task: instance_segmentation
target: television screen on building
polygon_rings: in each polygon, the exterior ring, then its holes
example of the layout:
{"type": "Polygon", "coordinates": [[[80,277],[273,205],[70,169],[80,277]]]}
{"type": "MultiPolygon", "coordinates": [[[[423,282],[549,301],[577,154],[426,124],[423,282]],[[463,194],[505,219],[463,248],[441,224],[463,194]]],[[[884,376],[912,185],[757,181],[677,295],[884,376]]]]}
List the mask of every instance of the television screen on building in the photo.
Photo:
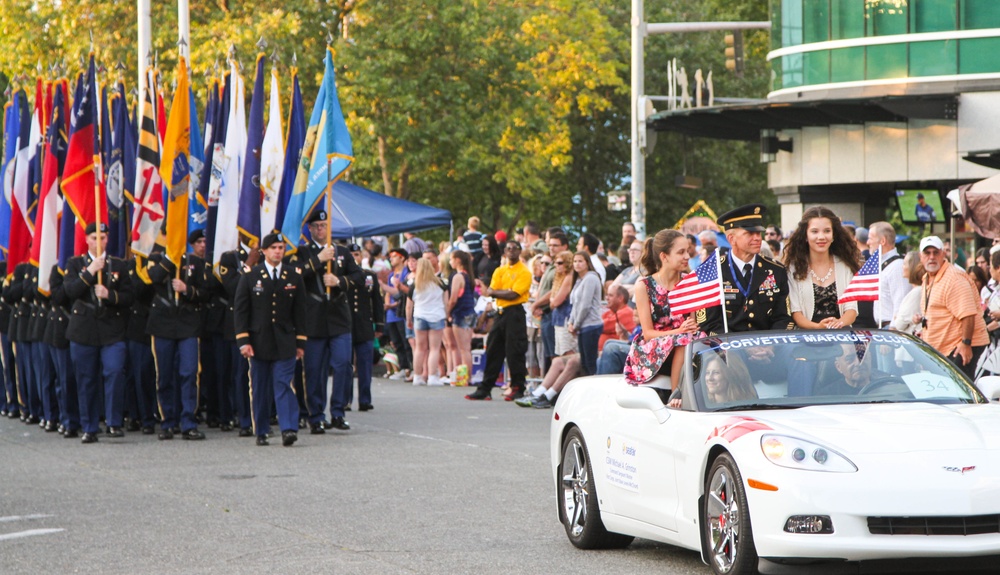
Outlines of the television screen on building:
{"type": "Polygon", "coordinates": [[[941,196],[938,190],[896,190],[896,198],[902,220],[906,223],[941,223],[945,221],[946,213],[943,206],[941,196]]]}

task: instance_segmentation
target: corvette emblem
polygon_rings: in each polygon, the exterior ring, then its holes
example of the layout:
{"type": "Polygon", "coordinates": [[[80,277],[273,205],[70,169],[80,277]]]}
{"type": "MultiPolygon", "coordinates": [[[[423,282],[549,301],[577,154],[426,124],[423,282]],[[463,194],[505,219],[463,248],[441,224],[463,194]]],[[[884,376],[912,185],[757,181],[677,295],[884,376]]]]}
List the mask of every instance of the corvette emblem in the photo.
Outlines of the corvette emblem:
{"type": "Polygon", "coordinates": [[[976,466],[955,467],[951,466],[945,466],[942,468],[946,471],[959,473],[963,475],[967,472],[975,471],[976,466]]]}

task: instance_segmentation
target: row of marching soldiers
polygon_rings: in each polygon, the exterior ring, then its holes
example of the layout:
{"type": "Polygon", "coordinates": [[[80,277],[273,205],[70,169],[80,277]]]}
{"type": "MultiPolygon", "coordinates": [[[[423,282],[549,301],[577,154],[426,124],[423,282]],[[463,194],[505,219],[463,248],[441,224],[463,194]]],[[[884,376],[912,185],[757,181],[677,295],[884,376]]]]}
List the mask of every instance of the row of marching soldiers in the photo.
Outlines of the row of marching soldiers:
{"type": "Polygon", "coordinates": [[[199,428],[201,396],[207,398],[208,426],[256,438],[257,445],[267,445],[276,415],[283,445],[292,446],[302,425],[312,434],[323,434],[328,429],[350,429],[343,415],[353,401],[352,358],[356,358],[360,410],[373,409],[370,388],[375,325],[383,322],[382,300],[376,277],[359,266],[360,249],[327,244],[329,232],[325,211],[315,211],[308,219],[311,242],[284,258],[285,245],[277,229],[263,238],[258,249],[246,245],[221,255],[219,268],[213,271],[202,232],[196,230],[187,238],[191,248],[177,267],[161,252],[127,261],[105,255],[106,227],[92,224],[86,229],[88,253],[69,260],[64,275],[54,268],[47,297],[38,291],[38,267],[30,263],[19,264],[4,283],[0,316],[4,386],[0,413],[86,443],[98,442],[103,418],[105,437],[120,438],[129,430],[157,436],[161,440],[206,438],[199,428]],[[325,418],[330,371],[334,382],[329,399],[330,419],[325,418]]]}

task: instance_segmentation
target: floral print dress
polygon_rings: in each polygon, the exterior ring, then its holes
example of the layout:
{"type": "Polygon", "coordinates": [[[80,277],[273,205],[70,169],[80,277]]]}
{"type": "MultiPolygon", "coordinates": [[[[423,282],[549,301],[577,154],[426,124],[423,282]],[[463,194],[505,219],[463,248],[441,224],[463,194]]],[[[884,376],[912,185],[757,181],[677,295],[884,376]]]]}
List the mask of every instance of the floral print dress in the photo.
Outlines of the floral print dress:
{"type": "MultiPolygon", "coordinates": [[[[685,346],[701,334],[684,333],[675,335],[658,337],[647,340],[643,335],[639,335],[633,342],[626,360],[624,373],[627,384],[638,385],[648,383],[659,371],[675,347],[685,346]]],[[[668,291],[664,286],[658,284],[652,276],[639,279],[637,284],[645,287],[650,302],[653,325],[656,330],[664,331],[679,328],[685,320],[684,316],[671,316],[667,297],[668,291]]]]}

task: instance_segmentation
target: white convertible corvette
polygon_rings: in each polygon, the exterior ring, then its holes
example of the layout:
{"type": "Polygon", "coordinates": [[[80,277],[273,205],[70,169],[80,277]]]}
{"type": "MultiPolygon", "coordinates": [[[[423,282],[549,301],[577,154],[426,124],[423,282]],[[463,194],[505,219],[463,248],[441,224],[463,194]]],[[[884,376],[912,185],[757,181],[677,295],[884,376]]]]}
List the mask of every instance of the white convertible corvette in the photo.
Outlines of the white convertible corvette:
{"type": "Polygon", "coordinates": [[[702,339],[687,347],[686,372],[679,377],[680,407],[666,407],[662,390],[627,385],[619,375],[576,379],[562,393],[553,411],[550,443],[560,519],[572,544],[580,548],[625,547],[637,536],[697,550],[716,573],[803,573],[881,570],[912,571],[935,568],[1000,570],[1000,406],[985,399],[1000,391],[998,382],[979,382],[985,396],[937,352],[910,336],[880,331],[750,332],[702,339]]]}

